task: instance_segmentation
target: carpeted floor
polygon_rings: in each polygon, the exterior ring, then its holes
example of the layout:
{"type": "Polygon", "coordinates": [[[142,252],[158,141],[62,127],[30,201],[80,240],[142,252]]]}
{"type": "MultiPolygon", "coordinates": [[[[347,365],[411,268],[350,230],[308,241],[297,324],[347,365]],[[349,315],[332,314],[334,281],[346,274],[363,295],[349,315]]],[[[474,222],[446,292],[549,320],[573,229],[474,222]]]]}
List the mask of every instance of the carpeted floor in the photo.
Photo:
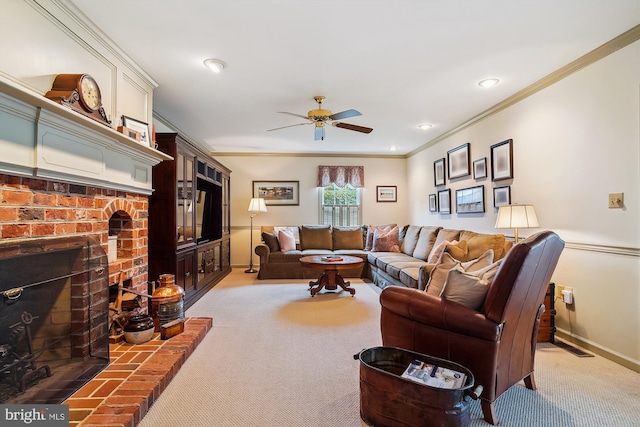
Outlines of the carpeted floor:
{"type": "MultiPolygon", "coordinates": [[[[365,426],[359,416],[359,362],[352,357],[363,349],[380,345],[378,293],[372,285],[352,279],[357,294],[352,297],[345,293],[324,293],[310,298],[306,281],[280,280],[261,281],[237,269],[189,309],[187,316],[213,316],[213,328],[140,423],[141,427],[212,426],[305,426],[332,427],[365,426]]],[[[598,356],[582,358],[551,344],[540,344],[536,358],[537,393],[515,385],[497,400],[496,407],[501,426],[640,426],[640,416],[636,408],[640,402],[640,375],[598,356]]],[[[489,426],[482,419],[479,402],[473,402],[471,409],[472,426],[489,426]]]]}

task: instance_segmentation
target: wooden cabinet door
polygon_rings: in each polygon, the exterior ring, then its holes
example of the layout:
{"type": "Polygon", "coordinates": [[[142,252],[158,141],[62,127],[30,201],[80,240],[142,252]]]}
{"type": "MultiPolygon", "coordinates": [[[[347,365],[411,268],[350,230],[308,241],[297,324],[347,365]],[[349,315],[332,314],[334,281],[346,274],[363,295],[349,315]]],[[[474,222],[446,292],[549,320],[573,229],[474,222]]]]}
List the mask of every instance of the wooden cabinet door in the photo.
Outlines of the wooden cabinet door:
{"type": "Polygon", "coordinates": [[[195,270],[194,266],[195,260],[195,251],[191,251],[181,254],[177,258],[177,266],[176,281],[178,285],[182,287],[187,295],[195,290],[195,279],[194,274],[195,270]]]}

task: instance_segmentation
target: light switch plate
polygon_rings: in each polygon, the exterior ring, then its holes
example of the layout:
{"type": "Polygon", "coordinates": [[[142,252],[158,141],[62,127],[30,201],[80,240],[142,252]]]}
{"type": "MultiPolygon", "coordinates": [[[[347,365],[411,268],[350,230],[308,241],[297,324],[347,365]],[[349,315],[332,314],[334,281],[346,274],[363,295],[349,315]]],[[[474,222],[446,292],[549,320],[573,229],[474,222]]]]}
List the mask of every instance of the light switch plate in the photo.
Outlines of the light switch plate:
{"type": "Polygon", "coordinates": [[[609,196],[609,203],[608,207],[611,208],[622,208],[623,206],[623,193],[610,193],[609,196]]]}

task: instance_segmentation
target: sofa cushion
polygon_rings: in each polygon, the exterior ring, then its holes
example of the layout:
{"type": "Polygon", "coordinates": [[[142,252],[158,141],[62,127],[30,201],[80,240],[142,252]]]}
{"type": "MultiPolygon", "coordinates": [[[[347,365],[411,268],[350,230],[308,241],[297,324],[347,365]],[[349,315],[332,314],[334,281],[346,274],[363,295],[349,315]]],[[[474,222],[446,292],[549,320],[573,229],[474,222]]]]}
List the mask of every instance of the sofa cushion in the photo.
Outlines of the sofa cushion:
{"type": "Polygon", "coordinates": [[[436,236],[441,227],[436,227],[422,226],[417,243],[415,249],[413,253],[413,257],[423,260],[427,260],[436,240],[436,236]]]}
{"type": "Polygon", "coordinates": [[[372,250],[373,244],[373,239],[376,228],[382,231],[388,231],[397,226],[394,224],[389,224],[387,225],[376,226],[374,225],[368,225],[367,230],[364,250],[368,251],[372,250]]]}
{"type": "Polygon", "coordinates": [[[278,230],[278,242],[282,252],[292,251],[296,250],[296,245],[295,238],[291,230],[278,230]]]}
{"type": "Polygon", "coordinates": [[[404,237],[401,247],[401,252],[402,252],[408,255],[413,255],[420,233],[422,227],[414,225],[408,225],[405,230],[404,237]]]}
{"type": "Polygon", "coordinates": [[[468,242],[463,240],[458,242],[447,244],[444,251],[450,254],[454,258],[462,262],[468,261],[468,242]]]}
{"type": "Polygon", "coordinates": [[[388,231],[381,231],[377,228],[374,232],[373,242],[371,251],[378,252],[378,251],[385,252],[399,252],[398,238],[399,234],[399,230],[397,226],[388,231]]]}
{"type": "MultiPolygon", "coordinates": [[[[300,240],[299,239],[299,230],[297,226],[274,226],[273,229],[274,234],[277,236],[279,231],[282,230],[289,230],[293,233],[295,240],[296,244],[299,244],[300,240]]],[[[268,227],[261,227],[267,231],[268,233],[268,227]]]]}
{"type": "Polygon", "coordinates": [[[486,297],[488,290],[501,263],[501,259],[486,267],[476,271],[465,271],[460,264],[449,271],[441,296],[444,299],[454,301],[464,306],[477,311],[481,308],[486,297]]]}
{"type": "Polygon", "coordinates": [[[506,240],[504,234],[481,234],[466,230],[460,232],[460,240],[466,241],[468,246],[467,257],[463,261],[469,260],[477,258],[488,249],[492,249],[497,259],[499,259],[503,257],[504,248],[506,240]]]}
{"type": "Polygon", "coordinates": [[[352,249],[357,249],[361,250],[364,248],[363,235],[360,227],[339,227],[335,226],[332,231],[332,246],[333,250],[352,249]]]}
{"type": "Polygon", "coordinates": [[[329,225],[302,225],[300,228],[300,250],[315,249],[321,249],[332,250],[332,239],[330,227],[329,225]]]}
{"type": "Polygon", "coordinates": [[[417,288],[418,286],[420,271],[420,267],[409,267],[401,270],[399,275],[399,279],[402,284],[408,287],[413,288],[417,288]]]}
{"type": "Polygon", "coordinates": [[[262,239],[267,246],[269,248],[270,252],[275,252],[280,251],[280,246],[278,240],[278,236],[275,234],[264,232],[262,232],[262,239]]]}
{"type": "Polygon", "coordinates": [[[412,257],[408,255],[399,252],[370,252],[368,255],[368,259],[369,263],[383,270],[385,270],[388,264],[399,262],[411,262],[416,260],[412,257]]]}
{"type": "Polygon", "coordinates": [[[444,241],[449,241],[451,242],[455,240],[459,240],[460,230],[444,229],[440,229],[437,234],[435,242],[433,247],[427,259],[431,258],[434,249],[444,241]]]}
{"type": "Polygon", "coordinates": [[[300,251],[303,257],[304,256],[323,255],[324,256],[328,255],[332,255],[335,253],[331,250],[327,249],[306,249],[301,251],[300,251]]]}
{"type": "Polygon", "coordinates": [[[431,295],[440,296],[445,285],[449,271],[458,266],[460,266],[465,272],[468,271],[470,272],[480,270],[492,264],[493,262],[493,251],[489,250],[481,256],[479,258],[463,263],[453,257],[447,252],[443,253],[439,261],[434,267],[431,273],[429,281],[426,286],[426,292],[431,295]]]}
{"type": "Polygon", "coordinates": [[[413,261],[404,261],[389,263],[386,265],[385,270],[392,278],[400,279],[401,275],[401,271],[402,271],[408,268],[415,268],[419,269],[422,266],[428,264],[426,262],[419,260],[413,259],[413,261]]]}
{"type": "Polygon", "coordinates": [[[442,254],[445,250],[446,246],[450,244],[454,244],[459,243],[456,241],[450,242],[446,240],[435,246],[433,247],[431,251],[427,260],[428,263],[432,263],[433,264],[437,263],[437,262],[442,254]]]}

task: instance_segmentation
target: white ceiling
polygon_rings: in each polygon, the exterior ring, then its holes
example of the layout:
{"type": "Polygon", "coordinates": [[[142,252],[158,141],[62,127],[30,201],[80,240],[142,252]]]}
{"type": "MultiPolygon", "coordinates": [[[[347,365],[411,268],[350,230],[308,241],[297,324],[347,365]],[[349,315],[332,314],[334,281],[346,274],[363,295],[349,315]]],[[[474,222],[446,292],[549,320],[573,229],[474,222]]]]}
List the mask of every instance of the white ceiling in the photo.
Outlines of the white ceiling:
{"type": "Polygon", "coordinates": [[[406,154],[444,133],[640,23],[640,0],[208,0],[68,0],[90,19],[160,84],[154,93],[154,111],[202,147],[221,152],[406,154]],[[343,122],[375,128],[369,135],[333,127],[327,128],[325,141],[314,141],[314,126],[297,126],[271,132],[266,129],[305,122],[300,118],[276,112],[285,111],[304,115],[315,107],[313,95],[327,96],[323,107],[334,112],[355,108],[363,114],[343,122]],[[217,76],[203,66],[204,58],[222,58],[228,67],[217,76]],[[501,84],[491,89],[480,88],[476,82],[491,77],[500,78],[501,84]],[[425,132],[416,125],[426,122],[434,126],[425,132]],[[388,146],[397,146],[397,151],[389,152],[388,146]]]}

